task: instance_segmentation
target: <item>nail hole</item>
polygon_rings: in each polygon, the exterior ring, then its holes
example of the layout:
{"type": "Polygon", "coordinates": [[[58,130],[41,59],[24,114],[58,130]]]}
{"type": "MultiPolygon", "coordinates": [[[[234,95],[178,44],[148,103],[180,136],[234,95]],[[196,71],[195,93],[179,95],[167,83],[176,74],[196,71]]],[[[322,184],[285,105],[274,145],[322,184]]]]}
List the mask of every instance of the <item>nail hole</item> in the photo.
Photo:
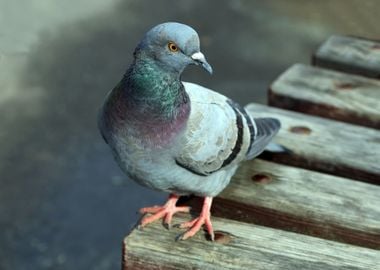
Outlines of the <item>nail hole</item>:
{"type": "Polygon", "coordinates": [[[374,50],[380,50],[380,44],[374,44],[371,49],[374,50]]]}
{"type": "Polygon", "coordinates": [[[232,236],[228,233],[220,231],[215,231],[214,234],[214,241],[220,244],[226,245],[227,244],[232,241],[232,236]]]}
{"type": "Polygon", "coordinates": [[[270,176],[263,174],[255,174],[257,175],[253,175],[251,178],[254,182],[262,184],[266,184],[270,182],[272,180],[270,176]]]}
{"type": "Polygon", "coordinates": [[[311,129],[307,127],[303,126],[293,126],[295,127],[291,127],[290,130],[293,133],[300,134],[309,135],[311,133],[311,129]]]}

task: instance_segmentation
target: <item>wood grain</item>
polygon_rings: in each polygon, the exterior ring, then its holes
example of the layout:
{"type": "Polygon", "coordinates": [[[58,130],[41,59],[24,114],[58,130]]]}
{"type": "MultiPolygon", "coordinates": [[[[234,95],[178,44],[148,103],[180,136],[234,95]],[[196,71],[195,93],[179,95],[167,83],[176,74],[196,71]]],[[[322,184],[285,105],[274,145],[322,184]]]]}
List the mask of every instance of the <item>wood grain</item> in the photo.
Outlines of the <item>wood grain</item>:
{"type": "MultiPolygon", "coordinates": [[[[183,231],[179,229],[166,230],[160,223],[154,223],[140,231],[135,229],[124,241],[123,264],[123,269],[249,269],[253,270],[266,269],[279,269],[288,270],[301,269],[310,270],[363,269],[379,270],[380,252],[373,250],[325,240],[298,234],[217,218],[213,218],[213,223],[218,235],[216,242],[206,241],[203,235],[199,233],[193,238],[185,241],[175,242],[175,237],[183,231]]],[[[189,215],[177,217],[173,220],[179,223],[190,219],[189,215]]]]}
{"type": "Polygon", "coordinates": [[[269,90],[269,105],[277,107],[325,117],[356,124],[380,129],[380,81],[333,71],[300,64],[296,64],[283,73],[271,86],[269,90]]]}
{"type": "Polygon", "coordinates": [[[380,187],[373,185],[325,174],[256,159],[252,161],[247,161],[240,167],[229,185],[215,200],[213,207],[213,213],[219,216],[256,224],[278,228],[320,237],[327,239],[373,248],[380,250],[380,187]]]}
{"type": "Polygon", "coordinates": [[[313,64],[322,67],[365,76],[373,78],[380,78],[380,42],[347,36],[342,36],[334,35],[329,38],[316,52],[313,57],[313,64]]]}
{"type": "Polygon", "coordinates": [[[277,154],[264,154],[263,158],[277,162],[309,169],[372,183],[380,184],[380,131],[374,129],[362,127],[317,117],[252,103],[246,107],[250,114],[255,117],[271,117],[278,118],[282,125],[279,133],[274,140],[291,150],[291,153],[277,154]]]}

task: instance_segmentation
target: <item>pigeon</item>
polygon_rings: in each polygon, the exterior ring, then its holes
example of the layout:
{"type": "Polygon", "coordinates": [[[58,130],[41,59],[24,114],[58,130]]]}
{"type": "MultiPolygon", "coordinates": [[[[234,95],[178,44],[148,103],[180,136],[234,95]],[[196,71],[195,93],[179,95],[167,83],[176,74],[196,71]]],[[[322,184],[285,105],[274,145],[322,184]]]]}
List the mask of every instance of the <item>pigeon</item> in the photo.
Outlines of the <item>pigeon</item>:
{"type": "Polygon", "coordinates": [[[143,186],[171,194],[164,205],[143,208],[139,210],[144,215],[140,223],[140,229],[160,218],[169,229],[174,214],[178,212],[190,212],[190,206],[176,206],[180,196],[193,195],[204,197],[201,213],[193,220],[180,224],[180,228],[186,229],[177,239],[184,240],[193,236],[204,226],[211,239],[215,240],[210,211],[213,199],[229,184],[231,178],[242,161],[252,159],[263,152],[280,128],[280,122],[273,118],[254,118],[242,106],[223,95],[197,84],[181,81],[181,74],[188,65],[199,65],[211,74],[213,70],[200,49],[200,41],[197,32],[190,26],[175,22],[167,22],[155,26],[145,34],[135,49],[133,61],[118,84],[108,93],[98,115],[98,125],[105,142],[109,145],[117,163],[127,176],[143,186]]]}

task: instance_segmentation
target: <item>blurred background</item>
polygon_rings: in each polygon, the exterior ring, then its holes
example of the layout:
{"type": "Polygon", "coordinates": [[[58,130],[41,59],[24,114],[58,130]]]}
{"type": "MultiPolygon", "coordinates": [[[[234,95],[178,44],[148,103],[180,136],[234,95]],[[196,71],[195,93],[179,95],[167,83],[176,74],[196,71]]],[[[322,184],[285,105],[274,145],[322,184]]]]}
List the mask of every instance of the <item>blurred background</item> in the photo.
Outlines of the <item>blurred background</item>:
{"type": "Polygon", "coordinates": [[[167,195],[140,187],[125,177],[117,166],[96,127],[96,113],[105,95],[119,80],[131,61],[133,49],[144,33],[154,25],[167,21],[179,21],[193,26],[200,33],[202,50],[215,70],[212,77],[201,69],[193,67],[187,69],[182,79],[201,84],[227,95],[243,104],[251,102],[266,103],[266,90],[272,81],[287,68],[296,62],[309,63],[313,52],[331,34],[345,34],[380,39],[379,17],[380,3],[376,0],[351,0],[221,1],[186,1],[72,0],[68,1],[38,0],[0,0],[0,269],[120,269],[122,240],[134,225],[139,216],[137,212],[140,207],[162,203],[167,195]]]}

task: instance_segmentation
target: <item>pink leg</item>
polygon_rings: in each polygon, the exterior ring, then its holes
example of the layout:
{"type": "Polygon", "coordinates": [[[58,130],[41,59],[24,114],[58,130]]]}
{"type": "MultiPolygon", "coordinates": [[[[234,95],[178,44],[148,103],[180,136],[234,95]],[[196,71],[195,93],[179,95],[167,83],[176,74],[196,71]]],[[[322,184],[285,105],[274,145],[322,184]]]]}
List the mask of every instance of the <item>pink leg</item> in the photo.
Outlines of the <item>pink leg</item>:
{"type": "Polygon", "coordinates": [[[188,212],[190,211],[190,207],[184,206],[176,206],[176,202],[177,202],[179,198],[180,197],[174,194],[170,194],[170,195],[167,202],[162,206],[158,206],[148,207],[140,209],[140,213],[144,214],[149,213],[154,215],[144,217],[141,222],[139,226],[139,227],[143,227],[150,223],[151,223],[159,219],[164,218],[164,224],[168,227],[166,228],[170,228],[173,215],[178,212],[188,212]]]}
{"type": "Polygon", "coordinates": [[[193,236],[199,231],[203,224],[204,226],[205,224],[206,229],[210,236],[212,241],[214,241],[214,233],[210,218],[211,216],[210,210],[213,198],[214,197],[205,197],[201,213],[200,213],[199,217],[198,217],[191,221],[180,224],[180,228],[191,228],[178,238],[180,239],[178,240],[185,240],[193,236]]]}

